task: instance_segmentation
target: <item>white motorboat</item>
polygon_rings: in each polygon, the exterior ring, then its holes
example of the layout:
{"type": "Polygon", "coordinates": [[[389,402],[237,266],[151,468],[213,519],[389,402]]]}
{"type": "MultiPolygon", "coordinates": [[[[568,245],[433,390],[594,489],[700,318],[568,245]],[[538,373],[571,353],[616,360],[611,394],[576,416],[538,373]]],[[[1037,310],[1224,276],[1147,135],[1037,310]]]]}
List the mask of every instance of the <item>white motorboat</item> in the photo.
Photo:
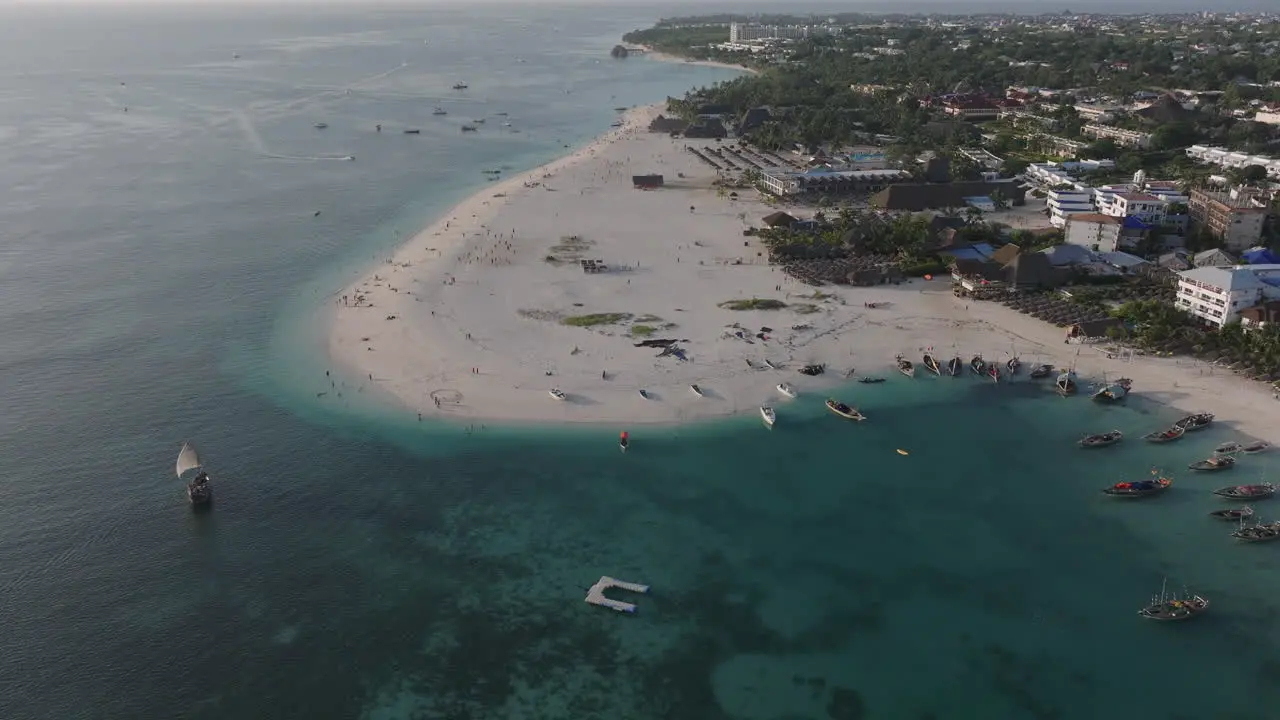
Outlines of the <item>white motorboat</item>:
{"type": "Polygon", "coordinates": [[[563,392],[557,388],[553,388],[548,391],[551,396],[556,400],[563,401],[567,400],[567,395],[563,392]]]}
{"type": "Polygon", "coordinates": [[[776,421],[776,412],[772,407],[766,406],[760,406],[760,412],[765,424],[770,427],[773,427],[776,421]]]}
{"type": "Polygon", "coordinates": [[[696,396],[700,397],[704,397],[704,394],[701,388],[696,384],[690,384],[690,389],[696,396]]]}
{"type": "Polygon", "coordinates": [[[794,399],[798,396],[798,391],[789,383],[784,382],[777,385],[776,387],[779,393],[789,398],[794,399]]]}

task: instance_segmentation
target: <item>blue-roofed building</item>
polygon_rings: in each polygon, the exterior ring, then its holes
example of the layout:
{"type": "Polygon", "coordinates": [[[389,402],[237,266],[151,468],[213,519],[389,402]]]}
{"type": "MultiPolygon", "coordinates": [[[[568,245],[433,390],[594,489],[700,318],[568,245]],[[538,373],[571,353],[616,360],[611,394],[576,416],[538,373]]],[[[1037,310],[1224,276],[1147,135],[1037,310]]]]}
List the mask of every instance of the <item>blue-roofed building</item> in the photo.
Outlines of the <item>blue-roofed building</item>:
{"type": "Polygon", "coordinates": [[[1242,256],[1247,263],[1252,265],[1263,264],[1280,264],[1280,256],[1269,249],[1265,247],[1255,247],[1246,251],[1242,256]]]}

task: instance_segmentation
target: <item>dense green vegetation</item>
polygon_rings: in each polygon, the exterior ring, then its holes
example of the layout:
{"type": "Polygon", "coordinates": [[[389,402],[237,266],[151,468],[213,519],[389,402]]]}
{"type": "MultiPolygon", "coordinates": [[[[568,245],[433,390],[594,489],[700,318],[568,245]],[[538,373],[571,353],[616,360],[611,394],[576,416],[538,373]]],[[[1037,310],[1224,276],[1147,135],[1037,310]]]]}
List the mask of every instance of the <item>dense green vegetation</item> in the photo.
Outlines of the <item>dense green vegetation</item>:
{"type": "Polygon", "coordinates": [[[1156,300],[1131,301],[1114,310],[1113,314],[1126,320],[1131,330],[1116,330],[1111,336],[1144,349],[1160,352],[1192,354],[1204,360],[1230,366],[1254,377],[1273,379],[1280,376],[1280,327],[1274,324],[1246,332],[1239,323],[1232,323],[1218,331],[1206,330],[1191,316],[1168,303],[1156,300]]]}
{"type": "Polygon", "coordinates": [[[1153,133],[1153,154],[1121,149],[1108,139],[1091,143],[1087,156],[1117,160],[1117,173],[1193,171],[1178,150],[1196,142],[1210,142],[1258,153],[1280,137],[1277,127],[1235,118],[1227,110],[1246,108],[1250,100],[1280,102],[1280,88],[1265,85],[1280,80],[1280,23],[1233,26],[1171,22],[1168,27],[1112,17],[1113,27],[1062,27],[1062,23],[991,28],[975,21],[960,27],[925,27],[905,18],[902,25],[862,26],[841,35],[822,35],[777,46],[759,54],[720,50],[713,46],[727,39],[728,27],[710,18],[670,19],[653,28],[628,34],[625,39],[686,56],[736,62],[764,72],[696,91],[671,103],[673,110],[689,118],[705,105],[728,106],[736,114],[761,105],[775,109],[775,118],[750,133],[750,141],[771,149],[795,143],[849,143],[876,135],[894,136],[903,155],[925,148],[973,145],[979,133],[995,134],[991,150],[1011,159],[1010,173],[1018,163],[1047,159],[1032,134],[995,121],[979,127],[953,122],[925,106],[930,97],[951,92],[985,92],[1000,98],[1008,87],[1076,89],[1076,93],[1044,98],[1039,111],[1057,117],[1061,126],[1053,134],[1088,142],[1080,133],[1085,123],[1070,105],[1083,99],[1126,98],[1136,92],[1161,93],[1170,90],[1223,90],[1202,107],[1176,120],[1121,115],[1113,124],[1153,133]],[[891,40],[899,54],[880,54],[891,40]],[[1200,52],[1203,47],[1230,48],[1230,52],[1200,52]]]}

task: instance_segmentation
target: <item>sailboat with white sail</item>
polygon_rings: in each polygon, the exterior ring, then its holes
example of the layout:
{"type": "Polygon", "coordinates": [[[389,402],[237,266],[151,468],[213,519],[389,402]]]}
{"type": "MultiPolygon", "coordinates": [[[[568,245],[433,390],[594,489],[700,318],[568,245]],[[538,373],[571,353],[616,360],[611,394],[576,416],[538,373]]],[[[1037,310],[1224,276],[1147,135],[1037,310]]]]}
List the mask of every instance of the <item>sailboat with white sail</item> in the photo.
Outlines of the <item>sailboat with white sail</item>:
{"type": "Polygon", "coordinates": [[[212,491],[208,474],[204,471],[202,462],[195,448],[188,442],[184,442],[176,462],[176,474],[180,480],[190,473],[194,473],[187,486],[188,497],[193,507],[209,506],[212,502],[212,491]]]}

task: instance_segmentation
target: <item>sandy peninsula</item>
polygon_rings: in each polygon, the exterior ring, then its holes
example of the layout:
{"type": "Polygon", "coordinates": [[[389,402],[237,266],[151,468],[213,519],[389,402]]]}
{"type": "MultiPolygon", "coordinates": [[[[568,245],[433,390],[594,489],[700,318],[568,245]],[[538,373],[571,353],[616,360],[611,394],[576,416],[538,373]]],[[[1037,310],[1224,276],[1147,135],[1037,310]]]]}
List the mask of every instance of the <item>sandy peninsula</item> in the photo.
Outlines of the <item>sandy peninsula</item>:
{"type": "Polygon", "coordinates": [[[1109,359],[1101,348],[1064,343],[1063,331],[994,303],[967,302],[952,295],[949,278],[875,287],[809,287],[768,264],[762,244],[741,232],[775,209],[749,191],[734,198],[713,185],[716,173],[687,150],[715,143],[647,132],[648,123],[660,110],[655,106],[634,109],[613,129],[579,151],[528,173],[492,184],[415,236],[381,264],[336,294],[329,342],[331,355],[342,368],[394,397],[411,413],[457,420],[660,423],[757,411],[759,404],[782,404],[776,384],[789,381],[802,393],[823,394],[848,372],[890,374],[896,353],[915,360],[930,346],[943,356],[980,354],[1076,365],[1083,377],[1133,377],[1138,395],[1190,411],[1210,410],[1250,435],[1276,441],[1280,405],[1265,387],[1184,359],[1109,359]],[[650,191],[633,188],[632,175],[662,173],[665,186],[650,191]],[[638,344],[659,339],[676,340],[683,358],[638,344]],[[775,300],[785,306],[770,310],[732,309],[737,302],[775,300]],[[799,366],[824,362],[829,372],[815,379],[797,373],[799,366]]]}

